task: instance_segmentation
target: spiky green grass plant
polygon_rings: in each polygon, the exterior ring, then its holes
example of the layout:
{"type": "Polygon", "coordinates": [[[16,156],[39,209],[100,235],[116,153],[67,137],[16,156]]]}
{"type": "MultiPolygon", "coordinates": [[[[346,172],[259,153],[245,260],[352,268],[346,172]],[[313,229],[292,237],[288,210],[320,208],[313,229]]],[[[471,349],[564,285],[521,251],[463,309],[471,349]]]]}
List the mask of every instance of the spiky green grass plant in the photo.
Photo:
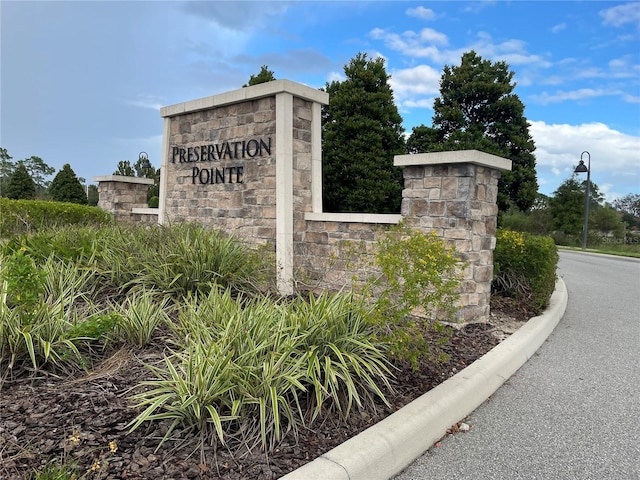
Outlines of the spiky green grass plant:
{"type": "Polygon", "coordinates": [[[353,405],[363,406],[378,399],[385,401],[381,386],[388,387],[391,374],[385,358],[385,346],[375,343],[373,331],[367,322],[367,309],[349,297],[325,295],[281,304],[274,303],[268,299],[252,299],[234,298],[229,290],[213,289],[208,296],[189,299],[180,313],[178,323],[174,325],[175,351],[165,359],[164,367],[150,367],[156,378],[142,384],[147,388],[131,397],[143,410],[130,425],[133,430],[148,420],[172,419],[171,429],[179,425],[199,431],[203,439],[224,443],[229,436],[251,447],[258,444],[266,451],[271,450],[288,430],[296,432],[301,426],[317,417],[324,408],[336,408],[344,417],[348,416],[353,405]]]}
{"type": "Polygon", "coordinates": [[[85,274],[71,275],[69,267],[61,263],[45,262],[46,269],[39,269],[28,253],[26,246],[11,255],[0,255],[0,362],[3,378],[30,365],[36,371],[46,366],[53,369],[74,369],[84,365],[84,360],[77,346],[92,339],[86,337],[70,335],[73,325],[78,322],[79,314],[75,304],[84,294],[87,278],[85,274]]]}
{"type": "Polygon", "coordinates": [[[116,315],[118,319],[116,323],[115,331],[118,338],[133,346],[142,347],[150,343],[158,326],[169,321],[168,311],[170,307],[169,299],[161,297],[153,291],[138,290],[131,293],[123,303],[114,306],[116,315]]]}

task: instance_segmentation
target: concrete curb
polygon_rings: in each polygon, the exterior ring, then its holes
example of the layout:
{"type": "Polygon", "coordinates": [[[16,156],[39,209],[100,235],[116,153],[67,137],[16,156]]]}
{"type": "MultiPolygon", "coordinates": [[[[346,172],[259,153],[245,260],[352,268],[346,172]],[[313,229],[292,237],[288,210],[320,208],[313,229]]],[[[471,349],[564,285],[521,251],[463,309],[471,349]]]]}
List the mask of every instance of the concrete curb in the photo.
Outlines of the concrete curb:
{"type": "Polygon", "coordinates": [[[470,414],[490,396],[534,354],[552,332],[565,312],[568,299],[566,287],[562,279],[558,279],[549,307],[542,315],[532,318],[516,332],[468,367],[390,416],[309,463],[284,476],[282,480],[386,480],[400,472],[445,435],[447,429],[470,414]]]}

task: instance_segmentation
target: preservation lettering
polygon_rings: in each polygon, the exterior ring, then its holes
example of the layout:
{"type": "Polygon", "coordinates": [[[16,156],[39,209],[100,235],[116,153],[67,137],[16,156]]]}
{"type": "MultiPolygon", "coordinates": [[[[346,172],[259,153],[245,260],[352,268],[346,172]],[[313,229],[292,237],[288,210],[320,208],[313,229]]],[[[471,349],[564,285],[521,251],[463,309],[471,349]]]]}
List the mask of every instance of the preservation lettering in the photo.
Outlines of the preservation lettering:
{"type": "MultiPolygon", "coordinates": [[[[258,157],[271,154],[272,140],[270,136],[266,139],[255,139],[201,145],[193,147],[172,146],[171,163],[181,163],[204,162],[235,160],[258,157]]],[[[192,184],[243,183],[243,173],[244,167],[240,165],[215,168],[192,167],[192,184]]]]}

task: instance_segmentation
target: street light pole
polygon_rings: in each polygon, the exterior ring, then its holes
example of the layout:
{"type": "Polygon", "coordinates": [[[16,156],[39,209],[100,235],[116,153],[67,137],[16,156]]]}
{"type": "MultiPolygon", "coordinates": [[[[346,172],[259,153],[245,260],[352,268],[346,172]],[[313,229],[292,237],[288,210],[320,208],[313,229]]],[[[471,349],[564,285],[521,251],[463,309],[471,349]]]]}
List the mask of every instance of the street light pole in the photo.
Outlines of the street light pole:
{"type": "Polygon", "coordinates": [[[588,219],[589,211],[590,183],[590,153],[587,151],[582,152],[579,164],[575,169],[574,173],[587,173],[587,179],[585,197],[584,221],[583,226],[583,230],[582,249],[585,250],[587,245],[588,219]],[[585,166],[583,157],[586,154],[588,158],[588,164],[589,165],[585,166]]]}

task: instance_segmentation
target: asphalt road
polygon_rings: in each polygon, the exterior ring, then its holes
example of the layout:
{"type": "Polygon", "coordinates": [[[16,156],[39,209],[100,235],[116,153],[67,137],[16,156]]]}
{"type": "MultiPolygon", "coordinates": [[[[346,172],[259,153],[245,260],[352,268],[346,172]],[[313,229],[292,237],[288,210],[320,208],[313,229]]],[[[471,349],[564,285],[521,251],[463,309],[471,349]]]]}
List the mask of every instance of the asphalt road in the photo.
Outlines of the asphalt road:
{"type": "Polygon", "coordinates": [[[438,447],[433,447],[398,476],[396,480],[450,479],[581,479],[640,479],[640,260],[564,251],[560,254],[559,273],[565,281],[569,296],[567,310],[555,330],[534,356],[486,402],[470,415],[466,421],[471,427],[470,431],[445,438],[438,447]]]}

